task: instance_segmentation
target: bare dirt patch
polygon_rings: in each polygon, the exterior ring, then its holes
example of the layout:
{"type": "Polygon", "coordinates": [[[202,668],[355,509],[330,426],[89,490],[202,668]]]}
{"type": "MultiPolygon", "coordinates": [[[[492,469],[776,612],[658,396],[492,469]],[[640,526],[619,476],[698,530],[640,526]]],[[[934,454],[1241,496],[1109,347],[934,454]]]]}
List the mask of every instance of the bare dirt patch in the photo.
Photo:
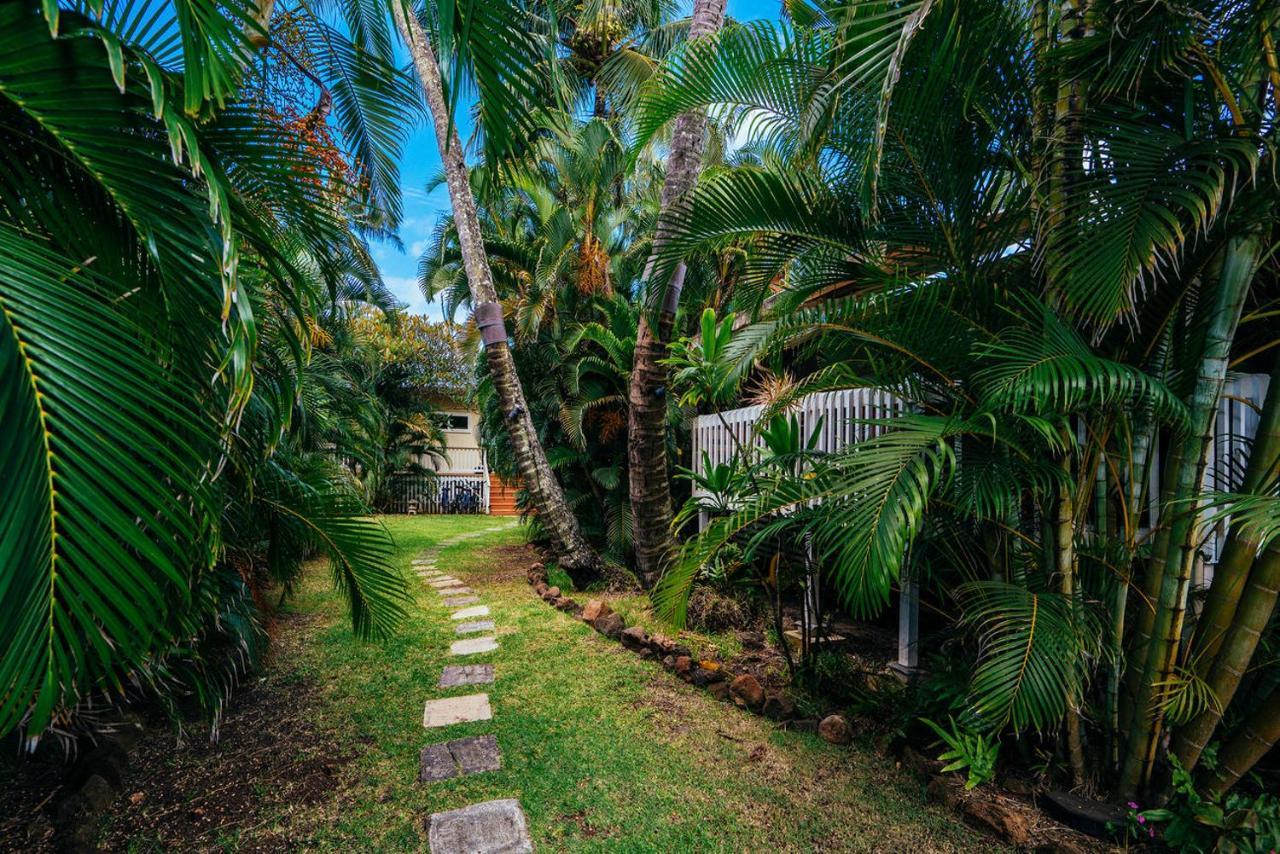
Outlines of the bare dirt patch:
{"type": "MultiPolygon", "coordinates": [[[[210,743],[206,723],[190,722],[181,740],[171,722],[157,712],[148,717],[144,735],[129,754],[129,770],[123,775],[121,792],[102,816],[99,846],[103,851],[222,851],[230,843],[245,852],[288,850],[296,846],[293,835],[298,813],[333,796],[343,768],[355,754],[350,745],[313,723],[320,693],[291,666],[297,649],[321,622],[317,617],[283,616],[274,621],[272,647],[264,667],[236,690],[224,714],[217,743],[210,743]]],[[[63,768],[49,763],[26,762],[3,768],[12,774],[1,796],[0,851],[44,852],[54,850],[56,809],[63,793],[63,768]]]]}
{"type": "MultiPolygon", "coordinates": [[[[488,583],[524,583],[525,573],[529,565],[540,558],[538,551],[531,545],[521,544],[487,546],[477,549],[475,553],[483,558],[486,564],[492,568],[486,568],[483,573],[483,580],[488,583]]],[[[476,574],[474,570],[465,567],[457,573],[462,577],[468,577],[476,574]]]]}
{"type": "Polygon", "coordinates": [[[166,850],[219,850],[233,838],[239,851],[278,851],[292,847],[289,837],[290,818],[307,807],[329,799],[339,783],[341,769],[354,757],[354,750],[334,734],[317,728],[314,711],[321,700],[318,690],[288,665],[295,657],[291,654],[319,622],[313,618],[286,617],[275,622],[272,651],[264,669],[236,693],[224,718],[216,745],[201,739],[183,748],[169,733],[140,743],[124,793],[108,814],[101,843],[104,850],[127,850],[140,844],[166,850]]]}

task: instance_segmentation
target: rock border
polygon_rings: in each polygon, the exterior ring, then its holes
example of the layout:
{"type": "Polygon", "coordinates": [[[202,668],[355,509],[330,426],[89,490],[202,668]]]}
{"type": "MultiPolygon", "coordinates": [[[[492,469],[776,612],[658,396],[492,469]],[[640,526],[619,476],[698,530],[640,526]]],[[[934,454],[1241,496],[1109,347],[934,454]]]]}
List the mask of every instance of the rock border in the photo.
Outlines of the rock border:
{"type": "MultiPolygon", "coordinates": [[[[833,745],[851,744],[854,729],[845,717],[835,713],[819,719],[797,717],[793,703],[780,690],[766,690],[752,674],[735,675],[714,659],[696,659],[690,648],[660,634],[650,635],[642,626],[626,626],[625,619],[601,599],[592,599],[584,606],[564,594],[559,587],[549,585],[545,563],[534,562],[525,575],[535,595],[558,610],[568,613],[646,660],[654,660],[686,682],[705,690],[718,700],[776,721],[789,730],[815,732],[833,745]]],[[[1052,819],[1031,802],[992,786],[967,792],[959,775],[941,772],[942,763],[928,758],[905,745],[899,763],[927,779],[927,796],[957,813],[968,824],[1018,847],[1059,854],[1086,854],[1107,849],[1098,841],[1052,819]]]]}
{"type": "Polygon", "coordinates": [[[525,574],[534,593],[550,605],[581,620],[606,637],[616,641],[645,660],[654,660],[686,682],[703,689],[722,702],[730,703],[744,710],[801,729],[820,732],[820,721],[816,718],[798,720],[793,702],[781,691],[764,688],[753,674],[733,674],[720,662],[711,658],[698,658],[689,647],[661,634],[650,634],[641,626],[631,626],[602,599],[592,599],[584,606],[562,593],[560,588],[548,585],[546,568],[543,563],[533,563],[525,574]]]}

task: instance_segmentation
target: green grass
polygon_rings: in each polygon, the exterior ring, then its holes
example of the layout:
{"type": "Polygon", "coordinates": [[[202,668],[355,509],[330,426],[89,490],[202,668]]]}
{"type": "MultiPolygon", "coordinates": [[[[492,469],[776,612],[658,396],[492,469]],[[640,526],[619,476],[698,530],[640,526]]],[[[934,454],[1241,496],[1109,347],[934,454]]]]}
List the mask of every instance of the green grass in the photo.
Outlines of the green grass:
{"type": "MultiPolygon", "coordinates": [[[[780,732],[767,722],[717,702],[533,597],[523,577],[530,557],[515,550],[523,535],[512,528],[443,550],[438,567],[467,581],[491,608],[501,643],[498,652],[466,659],[496,664],[496,683],[488,687],[495,720],[429,731],[420,725],[424,701],[451,693],[435,687],[454,635],[448,612],[435,593],[413,577],[415,606],[400,635],[382,645],[356,642],[322,569],[312,571],[289,610],[321,617],[322,625],[287,665],[323,690],[321,727],[350,740],[357,750],[333,801],[289,817],[288,834],[309,849],[407,851],[424,849],[424,821],[431,813],[494,798],[518,797],[542,851],[919,850],[991,850],[998,846],[962,826],[952,814],[926,803],[921,785],[887,760],[862,749],[834,748],[812,735],[780,732]],[[419,750],[429,742],[485,733],[496,734],[502,753],[502,771],[428,785],[416,783],[419,750]]],[[[497,520],[483,517],[388,517],[406,569],[412,557],[450,534],[493,527],[497,520]]]]}

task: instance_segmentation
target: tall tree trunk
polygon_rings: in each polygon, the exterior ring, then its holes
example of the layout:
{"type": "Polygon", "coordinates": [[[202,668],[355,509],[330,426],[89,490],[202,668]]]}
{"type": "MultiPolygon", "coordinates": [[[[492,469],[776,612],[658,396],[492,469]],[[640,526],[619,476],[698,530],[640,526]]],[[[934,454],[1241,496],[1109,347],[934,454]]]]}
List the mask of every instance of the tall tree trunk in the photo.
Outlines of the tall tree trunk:
{"type": "MultiPolygon", "coordinates": [[[[1169,507],[1166,511],[1174,515],[1169,528],[1168,547],[1152,629],[1145,648],[1137,647],[1133,652],[1144,665],[1137,692],[1119,785],[1120,796],[1132,798],[1149,779],[1159,744],[1162,719],[1160,705],[1176,662],[1185,618],[1187,593],[1195,555],[1195,535],[1200,514],[1192,508],[1169,507]]],[[[1219,399],[1228,364],[1230,349],[1263,243],[1257,230],[1228,238],[1220,276],[1211,292],[1204,342],[1190,408],[1191,414],[1183,451],[1178,462],[1170,497],[1176,500],[1195,498],[1201,489],[1219,399]]]]}
{"type": "Polygon", "coordinates": [[[1206,782],[1205,793],[1212,798],[1225,793],[1280,741],[1280,689],[1276,689],[1258,705],[1250,715],[1239,732],[1225,744],[1219,753],[1217,766],[1206,782]]]}
{"type": "MultiPolygon", "coordinates": [[[[1120,760],[1121,726],[1121,686],[1124,669],[1124,642],[1129,591],[1132,581],[1133,560],[1130,556],[1125,576],[1118,579],[1111,603],[1111,621],[1110,648],[1112,659],[1107,688],[1109,760],[1112,770],[1117,769],[1120,760]]],[[[1125,516],[1124,532],[1129,554],[1133,554],[1135,537],[1139,526],[1149,477],[1150,453],[1155,437],[1155,415],[1148,409],[1130,421],[1131,444],[1128,481],[1122,486],[1125,490],[1124,512],[1125,516]]]]}
{"type": "Polygon", "coordinates": [[[394,0],[390,4],[399,34],[407,46],[429,108],[444,169],[463,261],[475,312],[484,339],[487,365],[500,401],[509,438],[526,489],[530,492],[541,523],[551,536],[560,563],[571,572],[587,574],[599,569],[599,560],[580,532],[579,526],[550,467],[532,422],[511,352],[483,241],[462,147],[455,128],[450,122],[439,69],[430,41],[416,18],[407,14],[404,3],[394,0]]]}
{"type": "MultiPolygon", "coordinates": [[[[628,438],[629,492],[633,510],[635,551],[641,580],[646,587],[654,585],[674,547],[671,526],[673,513],[667,457],[666,401],[667,369],[658,362],[665,356],[686,271],[683,261],[675,268],[664,292],[651,280],[659,251],[673,227],[678,205],[686,198],[698,178],[705,141],[706,119],[702,110],[691,110],[678,116],[674,125],[653,248],[644,273],[648,304],[640,319],[628,394],[628,438]]],[[[695,0],[689,38],[693,40],[713,34],[723,21],[726,0],[695,0]]]]}
{"type": "MultiPolygon", "coordinates": [[[[1076,558],[1074,546],[1075,512],[1070,455],[1062,458],[1063,478],[1058,497],[1055,524],[1054,549],[1054,568],[1059,576],[1060,591],[1070,604],[1073,611],[1075,607],[1076,558]]],[[[1087,773],[1084,756],[1080,710],[1081,698],[1073,691],[1068,691],[1065,727],[1066,745],[1071,769],[1073,786],[1078,788],[1084,785],[1087,773]]]]}

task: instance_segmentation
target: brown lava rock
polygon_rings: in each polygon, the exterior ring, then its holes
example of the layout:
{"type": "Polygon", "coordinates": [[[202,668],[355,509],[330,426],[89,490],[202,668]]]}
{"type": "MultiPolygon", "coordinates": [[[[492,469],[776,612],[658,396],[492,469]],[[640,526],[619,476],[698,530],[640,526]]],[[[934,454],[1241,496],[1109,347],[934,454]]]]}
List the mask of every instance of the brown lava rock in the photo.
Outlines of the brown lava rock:
{"type": "Polygon", "coordinates": [[[597,618],[592,625],[600,633],[612,639],[618,639],[625,628],[625,622],[621,616],[615,613],[610,613],[597,618]]]}
{"type": "Polygon", "coordinates": [[[559,587],[553,587],[546,588],[541,594],[540,594],[544,600],[552,601],[558,598],[563,594],[559,587]]]}
{"type": "Polygon", "coordinates": [[[691,673],[693,665],[692,659],[686,655],[684,656],[677,656],[674,660],[674,667],[676,674],[687,681],[691,679],[691,673]]]}
{"type": "Polygon", "coordinates": [[[735,678],[730,684],[730,692],[736,704],[754,710],[760,708],[764,701],[764,689],[756,678],[748,673],[735,678]]]}
{"type": "Polygon", "coordinates": [[[589,623],[593,623],[598,618],[612,613],[612,610],[606,601],[599,599],[594,599],[589,601],[583,610],[582,619],[589,623]]]}
{"type": "Polygon", "coordinates": [[[818,734],[829,743],[841,745],[850,743],[852,736],[852,730],[847,720],[843,716],[834,714],[828,716],[821,721],[818,727],[818,734]]]}
{"type": "Polygon", "coordinates": [[[628,648],[637,651],[647,647],[649,639],[647,632],[641,626],[632,626],[622,631],[620,637],[622,644],[628,648]]]}

